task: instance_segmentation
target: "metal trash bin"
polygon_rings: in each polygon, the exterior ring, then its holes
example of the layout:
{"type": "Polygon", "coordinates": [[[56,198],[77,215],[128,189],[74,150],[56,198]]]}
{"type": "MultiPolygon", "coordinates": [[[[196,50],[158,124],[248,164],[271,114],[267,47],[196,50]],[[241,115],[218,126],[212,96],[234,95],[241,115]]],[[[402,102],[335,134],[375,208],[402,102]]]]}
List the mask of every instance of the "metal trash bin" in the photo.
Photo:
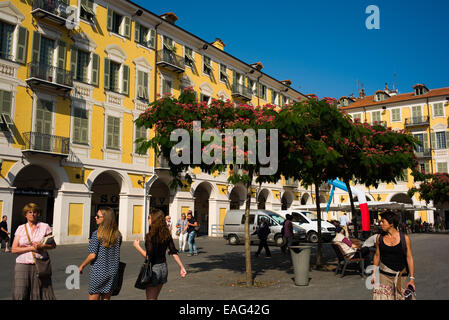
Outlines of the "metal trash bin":
{"type": "Polygon", "coordinates": [[[291,257],[294,269],[295,277],[295,285],[300,286],[308,286],[309,282],[309,278],[310,258],[312,246],[291,246],[290,249],[291,257]]]}

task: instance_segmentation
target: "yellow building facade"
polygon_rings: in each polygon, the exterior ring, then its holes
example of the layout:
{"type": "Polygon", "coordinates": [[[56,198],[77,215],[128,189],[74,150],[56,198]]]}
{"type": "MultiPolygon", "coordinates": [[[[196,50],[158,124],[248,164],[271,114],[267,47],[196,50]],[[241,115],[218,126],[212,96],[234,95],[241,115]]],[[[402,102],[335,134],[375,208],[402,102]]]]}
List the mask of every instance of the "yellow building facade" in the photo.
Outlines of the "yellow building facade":
{"type": "MultiPolygon", "coordinates": [[[[358,97],[341,97],[339,101],[341,109],[359,121],[374,124],[380,124],[398,130],[404,130],[414,135],[423,145],[417,147],[416,154],[421,171],[428,173],[448,172],[449,160],[449,87],[443,88],[429,89],[423,84],[416,84],[408,93],[398,94],[398,90],[390,90],[386,84],[384,90],[378,90],[372,95],[366,96],[363,89],[358,97]]],[[[416,195],[412,198],[407,196],[407,191],[416,185],[409,169],[406,178],[396,184],[382,184],[376,189],[357,185],[356,187],[365,191],[370,201],[391,202],[403,203],[408,209],[410,219],[420,219],[424,222],[435,224],[443,223],[449,221],[449,208],[440,207],[435,210],[426,210],[426,203],[416,195]]],[[[342,199],[337,203],[348,203],[347,197],[342,199]]],[[[337,199],[345,196],[336,193],[337,199]]],[[[430,203],[429,208],[433,208],[434,204],[430,203]]]]}
{"type": "MultiPolygon", "coordinates": [[[[43,210],[41,220],[51,225],[58,243],[85,243],[95,228],[93,216],[100,207],[109,206],[117,211],[120,230],[125,240],[141,239],[145,226],[145,217],[150,207],[163,209],[176,222],[184,211],[193,210],[201,223],[202,233],[217,237],[227,209],[242,207],[247,192],[242,185],[229,185],[226,174],[213,176],[194,171],[194,183],[177,190],[169,190],[170,177],[163,159],[156,159],[153,150],[144,155],[136,152],[135,139],[153,134],[148,130],[136,128],[134,121],[154,99],[165,94],[178,96],[183,87],[192,86],[201,101],[209,101],[214,98],[229,99],[234,102],[256,105],[275,104],[280,106],[307,98],[291,87],[290,80],[279,81],[261,71],[264,66],[260,63],[248,64],[227,53],[222,39],[208,42],[175,25],[177,18],[172,12],[159,16],[129,1],[51,0],[19,1],[0,1],[0,90],[1,112],[0,155],[1,160],[0,197],[1,214],[8,216],[13,231],[25,221],[20,212],[27,202],[36,202],[43,210]]],[[[279,209],[301,203],[297,182],[284,180],[280,183],[258,187],[251,204],[253,208],[279,209]]]]}

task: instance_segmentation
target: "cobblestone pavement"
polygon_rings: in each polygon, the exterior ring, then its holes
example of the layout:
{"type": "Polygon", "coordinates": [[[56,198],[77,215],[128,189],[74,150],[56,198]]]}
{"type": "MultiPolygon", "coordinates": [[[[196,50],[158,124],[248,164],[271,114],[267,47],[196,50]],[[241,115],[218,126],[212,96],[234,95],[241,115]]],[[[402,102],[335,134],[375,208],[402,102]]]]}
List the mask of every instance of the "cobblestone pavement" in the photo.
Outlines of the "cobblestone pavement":
{"type": "MultiPolygon", "coordinates": [[[[183,279],[179,276],[179,268],[171,257],[167,257],[169,272],[168,282],[162,289],[159,300],[216,300],[227,299],[244,300],[268,299],[279,300],[326,299],[356,300],[371,299],[373,293],[365,287],[365,281],[355,272],[349,272],[342,279],[331,271],[310,271],[310,286],[300,287],[294,284],[294,274],[290,257],[282,254],[279,248],[271,246],[272,258],[266,258],[263,254],[257,258],[252,257],[252,264],[257,287],[247,288],[239,283],[245,279],[244,245],[230,246],[221,238],[198,237],[199,255],[190,257],[181,252],[180,256],[188,272],[187,277],[183,279]]],[[[416,267],[417,299],[449,299],[449,234],[412,234],[411,238],[416,267]]],[[[87,255],[87,244],[81,245],[62,245],[50,253],[53,267],[53,284],[57,298],[61,300],[87,300],[89,267],[81,276],[81,285],[79,290],[68,290],[65,285],[66,279],[69,275],[64,272],[69,265],[80,265],[87,255]]],[[[132,299],[141,300],[145,298],[144,291],[134,288],[134,283],[141,266],[143,259],[132,246],[132,242],[123,242],[121,252],[121,261],[127,263],[122,290],[119,296],[112,299],[128,300],[132,299]]],[[[0,300],[11,300],[15,259],[15,255],[1,252],[0,257],[0,281],[1,285],[0,300]]],[[[324,261],[332,265],[336,262],[335,254],[330,244],[323,244],[324,261]]],[[[316,247],[312,251],[311,263],[314,263],[316,258],[316,247]]],[[[258,247],[253,245],[252,249],[253,253],[258,247]]]]}

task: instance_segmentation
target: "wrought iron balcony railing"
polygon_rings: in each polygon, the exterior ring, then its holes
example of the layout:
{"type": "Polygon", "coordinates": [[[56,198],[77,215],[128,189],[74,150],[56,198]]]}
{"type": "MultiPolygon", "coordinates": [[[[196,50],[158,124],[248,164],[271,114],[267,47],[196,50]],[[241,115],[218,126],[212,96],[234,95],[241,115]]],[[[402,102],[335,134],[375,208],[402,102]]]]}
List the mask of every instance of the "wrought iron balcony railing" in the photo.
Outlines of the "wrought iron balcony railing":
{"type": "Polygon", "coordinates": [[[252,98],[252,90],[249,88],[241,84],[235,83],[232,86],[232,96],[236,96],[247,100],[251,100],[252,98]]]}
{"type": "Polygon", "coordinates": [[[40,15],[45,16],[40,12],[44,12],[49,13],[59,18],[64,19],[64,20],[68,18],[67,8],[69,7],[67,1],[55,0],[33,0],[32,13],[37,13],[38,11],[40,15]]]}
{"type": "Polygon", "coordinates": [[[32,62],[27,65],[28,70],[28,74],[27,81],[37,80],[39,83],[39,80],[45,81],[55,86],[61,86],[71,90],[73,86],[73,73],[64,69],[35,62],[32,62]]]}
{"type": "Polygon", "coordinates": [[[51,135],[38,132],[27,132],[23,134],[25,142],[25,147],[23,151],[34,152],[41,152],[55,154],[65,156],[69,155],[70,144],[70,140],[69,138],[51,135]]]}
{"type": "Polygon", "coordinates": [[[185,68],[185,59],[182,57],[175,54],[174,52],[167,49],[162,49],[157,52],[157,64],[163,67],[165,67],[172,70],[176,72],[184,72],[185,68]]]}
{"type": "Polygon", "coordinates": [[[415,153],[418,159],[419,158],[431,158],[432,156],[431,150],[430,149],[426,149],[421,148],[417,149],[415,153]]]}
{"type": "Polygon", "coordinates": [[[420,116],[422,117],[418,117],[406,118],[405,121],[404,125],[407,127],[414,126],[418,126],[429,125],[429,116],[420,116]]]}

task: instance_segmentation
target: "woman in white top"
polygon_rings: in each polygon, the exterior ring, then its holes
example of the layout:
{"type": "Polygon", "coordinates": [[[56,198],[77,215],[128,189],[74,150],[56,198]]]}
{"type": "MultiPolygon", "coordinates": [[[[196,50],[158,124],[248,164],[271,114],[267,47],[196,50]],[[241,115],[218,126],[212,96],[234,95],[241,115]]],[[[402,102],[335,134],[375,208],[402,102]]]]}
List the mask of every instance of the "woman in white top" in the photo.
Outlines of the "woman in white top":
{"type": "Polygon", "coordinates": [[[52,286],[51,277],[43,279],[38,278],[36,266],[36,259],[47,259],[48,255],[46,251],[57,247],[53,241],[52,244],[41,244],[43,238],[52,234],[52,230],[48,224],[38,221],[38,216],[40,216],[41,210],[37,204],[29,203],[23,208],[22,213],[27,218],[27,223],[18,227],[16,231],[12,247],[12,253],[18,254],[16,261],[14,277],[14,283],[12,295],[13,300],[54,300],[55,298],[52,286]]]}

